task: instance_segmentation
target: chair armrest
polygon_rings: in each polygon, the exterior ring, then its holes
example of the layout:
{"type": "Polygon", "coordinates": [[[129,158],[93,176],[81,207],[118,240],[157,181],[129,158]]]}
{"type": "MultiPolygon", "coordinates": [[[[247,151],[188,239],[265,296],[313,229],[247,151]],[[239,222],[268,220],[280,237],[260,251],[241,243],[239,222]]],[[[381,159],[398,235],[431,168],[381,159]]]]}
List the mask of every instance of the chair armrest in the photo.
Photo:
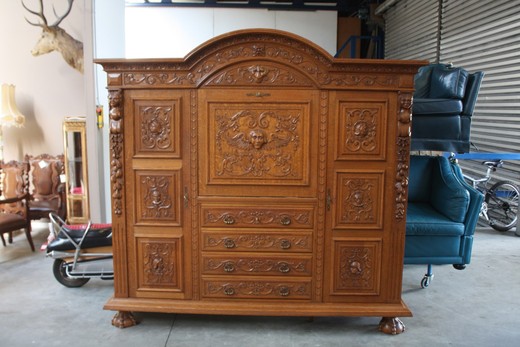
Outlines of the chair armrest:
{"type": "Polygon", "coordinates": [[[470,203],[468,208],[468,212],[466,216],[464,235],[473,235],[478,221],[484,198],[484,195],[480,192],[467,183],[464,178],[460,167],[455,160],[451,160],[451,166],[453,171],[461,183],[468,191],[470,195],[470,203]]]}
{"type": "Polygon", "coordinates": [[[468,78],[468,83],[466,87],[466,92],[464,97],[463,102],[464,107],[463,108],[462,115],[468,116],[472,116],[475,106],[480,88],[484,76],[484,72],[476,72],[469,75],[468,78]]]}
{"type": "Polygon", "coordinates": [[[29,194],[25,194],[25,195],[15,197],[4,199],[0,199],[0,204],[8,204],[18,202],[24,200],[28,200],[30,199],[30,195],[29,194]]]}
{"type": "Polygon", "coordinates": [[[430,202],[436,210],[444,215],[452,221],[462,223],[465,221],[466,216],[470,202],[470,196],[468,191],[462,184],[453,172],[448,159],[439,155],[436,159],[437,164],[432,174],[432,182],[430,202]]]}

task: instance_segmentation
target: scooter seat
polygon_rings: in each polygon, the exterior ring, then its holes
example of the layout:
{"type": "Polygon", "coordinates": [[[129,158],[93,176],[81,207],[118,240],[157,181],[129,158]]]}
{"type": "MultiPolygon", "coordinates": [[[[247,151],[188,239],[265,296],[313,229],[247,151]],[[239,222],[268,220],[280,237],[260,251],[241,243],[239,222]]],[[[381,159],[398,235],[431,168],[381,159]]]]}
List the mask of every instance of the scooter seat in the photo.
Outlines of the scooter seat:
{"type": "MultiPolygon", "coordinates": [[[[62,229],[58,235],[59,236],[47,245],[47,252],[57,250],[64,251],[77,249],[74,245],[64,233],[67,233],[73,240],[78,245],[84,234],[84,229],[68,226],[62,226],[62,229]]],[[[93,225],[87,234],[81,246],[82,249],[106,246],[112,246],[112,229],[110,225],[107,227],[97,228],[99,225],[93,225]]]]}

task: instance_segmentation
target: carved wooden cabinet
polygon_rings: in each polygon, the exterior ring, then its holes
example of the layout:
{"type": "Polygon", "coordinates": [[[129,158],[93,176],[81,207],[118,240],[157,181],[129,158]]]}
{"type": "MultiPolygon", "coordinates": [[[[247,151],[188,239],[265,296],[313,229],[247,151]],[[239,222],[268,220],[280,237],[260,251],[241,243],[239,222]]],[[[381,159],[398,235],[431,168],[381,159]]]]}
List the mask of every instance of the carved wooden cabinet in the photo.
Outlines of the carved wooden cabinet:
{"type": "Polygon", "coordinates": [[[335,60],[317,46],[292,34],[269,30],[245,30],[218,37],[197,48],[184,59],[158,60],[98,60],[107,73],[110,102],[110,141],[115,277],[115,292],[104,308],[118,311],[112,323],[118,326],[134,325],[132,311],[256,315],[335,316],[383,316],[380,329],[388,333],[400,333],[404,327],[397,317],[411,315],[401,296],[409,151],[410,113],[414,74],[424,61],[335,60]]]}

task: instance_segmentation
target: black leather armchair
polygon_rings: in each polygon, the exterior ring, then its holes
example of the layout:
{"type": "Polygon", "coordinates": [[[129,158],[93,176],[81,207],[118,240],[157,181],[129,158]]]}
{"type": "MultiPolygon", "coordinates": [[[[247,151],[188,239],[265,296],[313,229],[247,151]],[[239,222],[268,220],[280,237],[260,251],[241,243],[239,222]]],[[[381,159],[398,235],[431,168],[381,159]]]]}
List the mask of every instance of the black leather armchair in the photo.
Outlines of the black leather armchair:
{"type": "Polygon", "coordinates": [[[430,64],[419,69],[415,77],[415,89],[412,111],[412,137],[411,150],[428,150],[461,153],[469,152],[471,120],[484,73],[480,72],[470,73],[463,69],[454,67],[449,64],[430,64]]]}

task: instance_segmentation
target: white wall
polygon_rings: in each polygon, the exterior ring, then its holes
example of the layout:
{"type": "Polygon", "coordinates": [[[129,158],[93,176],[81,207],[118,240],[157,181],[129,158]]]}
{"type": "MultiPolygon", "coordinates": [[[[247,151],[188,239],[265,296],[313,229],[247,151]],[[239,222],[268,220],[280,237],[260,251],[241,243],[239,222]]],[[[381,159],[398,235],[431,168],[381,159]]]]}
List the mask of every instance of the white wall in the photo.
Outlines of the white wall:
{"type": "MultiPolygon", "coordinates": [[[[101,65],[94,65],[94,80],[92,84],[92,88],[94,93],[92,103],[94,105],[103,105],[104,111],[104,127],[96,131],[95,137],[97,147],[96,156],[91,160],[96,162],[98,171],[89,177],[91,187],[97,189],[98,196],[95,203],[91,203],[91,211],[98,211],[100,221],[107,222],[111,220],[110,189],[110,171],[108,111],[108,93],[106,87],[107,80],[101,65]],[[92,178],[96,179],[95,183],[92,178]]],[[[104,58],[125,57],[125,30],[124,26],[125,20],[124,12],[125,6],[125,0],[93,0],[93,25],[92,29],[94,42],[93,49],[93,56],[96,58],[104,58]]]]}
{"type": "MultiPolygon", "coordinates": [[[[59,53],[54,52],[34,58],[30,53],[40,36],[41,28],[29,25],[23,17],[37,23],[37,18],[22,8],[21,1],[3,0],[0,4],[0,44],[2,48],[0,56],[0,83],[7,83],[16,85],[16,100],[19,108],[26,118],[25,128],[4,128],[4,160],[22,159],[25,154],[39,154],[46,153],[54,155],[63,152],[62,121],[65,116],[86,116],[84,76],[66,64],[59,53]]],[[[76,39],[83,41],[84,6],[83,1],[76,1],[69,16],[63,20],[60,26],[76,39]]],[[[51,24],[55,19],[51,5],[55,5],[57,13],[61,13],[68,3],[62,0],[44,0],[46,17],[51,24]]],[[[26,5],[32,9],[38,9],[38,0],[25,0],[26,5]]]]}
{"type": "Polygon", "coordinates": [[[252,28],[267,28],[283,30],[299,35],[310,40],[319,45],[332,55],[336,54],[337,12],[333,11],[270,11],[263,9],[230,9],[165,7],[128,7],[125,14],[126,42],[126,58],[182,58],[197,46],[214,37],[231,31],[252,28]]]}

